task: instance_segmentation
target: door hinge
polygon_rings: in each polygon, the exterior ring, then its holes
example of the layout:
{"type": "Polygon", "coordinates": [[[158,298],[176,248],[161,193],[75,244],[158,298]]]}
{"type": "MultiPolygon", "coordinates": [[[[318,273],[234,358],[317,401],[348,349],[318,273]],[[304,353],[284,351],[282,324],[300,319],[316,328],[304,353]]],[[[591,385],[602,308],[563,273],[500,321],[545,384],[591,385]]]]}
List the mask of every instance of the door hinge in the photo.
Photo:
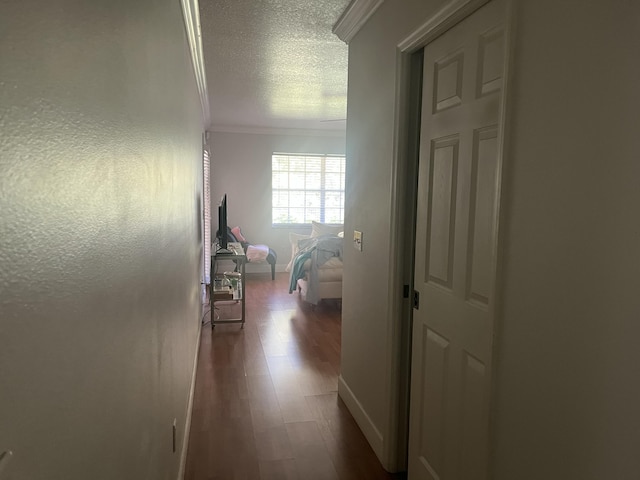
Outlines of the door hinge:
{"type": "Polygon", "coordinates": [[[410,289],[409,285],[405,285],[407,284],[403,285],[403,298],[408,299],[410,294],[410,289]]]}
{"type": "Polygon", "coordinates": [[[414,290],[413,295],[413,308],[415,309],[419,309],[420,297],[420,295],[418,291],[414,290]]]}

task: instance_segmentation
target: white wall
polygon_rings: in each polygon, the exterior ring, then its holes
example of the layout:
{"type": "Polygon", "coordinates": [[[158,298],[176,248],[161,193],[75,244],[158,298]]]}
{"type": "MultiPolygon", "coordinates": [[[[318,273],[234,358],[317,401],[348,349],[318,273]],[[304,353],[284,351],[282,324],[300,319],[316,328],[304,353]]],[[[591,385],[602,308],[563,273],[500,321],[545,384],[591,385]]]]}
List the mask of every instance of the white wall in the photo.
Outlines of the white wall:
{"type": "MultiPolygon", "coordinates": [[[[505,159],[502,267],[503,286],[500,324],[498,330],[497,385],[494,409],[493,479],[635,479],[640,468],[640,458],[635,451],[640,441],[640,351],[636,344],[640,334],[640,299],[635,288],[640,270],[640,229],[638,219],[640,165],[638,161],[640,113],[640,69],[636,49],[640,20],[640,5],[626,0],[607,2],[556,2],[548,0],[516,0],[515,60],[512,73],[508,146],[505,159]]],[[[435,2],[387,0],[350,44],[349,97],[347,144],[350,172],[347,183],[346,233],[355,228],[364,231],[364,252],[346,249],[343,309],[342,378],[384,443],[390,434],[387,428],[390,388],[382,379],[389,368],[386,337],[396,319],[388,318],[390,190],[394,139],[395,45],[438,8],[435,2]]]]}
{"type": "MultiPolygon", "coordinates": [[[[316,135],[289,133],[236,133],[212,132],[210,143],[212,154],[211,181],[212,189],[212,230],[217,230],[217,206],[223,194],[227,193],[228,205],[228,223],[230,227],[241,226],[243,234],[251,243],[268,245],[277,252],[277,271],[283,271],[291,256],[291,249],[288,235],[291,230],[302,233],[306,231],[271,227],[271,157],[274,152],[344,154],[345,150],[344,134],[337,133],[330,137],[325,133],[316,135]]],[[[269,271],[269,266],[265,264],[249,265],[246,272],[258,271],[269,271]]]]}
{"type": "Polygon", "coordinates": [[[640,298],[637,287],[640,270],[640,188],[640,137],[637,130],[640,123],[640,66],[636,50],[640,28],[640,3],[621,0],[605,2],[557,2],[547,1],[519,1],[510,144],[508,156],[503,318],[500,341],[497,411],[496,479],[637,479],[640,465],[636,447],[640,444],[640,355],[640,298]]]}
{"type": "Polygon", "coordinates": [[[385,454],[392,436],[389,420],[393,387],[390,381],[390,334],[399,318],[389,318],[389,296],[393,286],[388,282],[392,266],[391,237],[391,203],[396,87],[397,45],[440,6],[442,2],[428,1],[402,1],[386,0],[349,45],[349,74],[347,140],[347,178],[345,224],[345,236],[349,239],[355,229],[363,232],[363,251],[359,252],[352,248],[345,248],[342,314],[342,333],[341,394],[348,403],[350,398],[360,405],[352,411],[379,457],[387,465],[385,454]]]}
{"type": "Polygon", "coordinates": [[[201,309],[199,300],[201,173],[201,114],[178,2],[142,0],[131,2],[97,0],[89,2],[31,0],[23,2],[0,2],[0,130],[0,452],[11,449],[15,455],[0,476],[12,480],[175,479],[178,473],[201,309]],[[177,418],[179,452],[171,453],[171,425],[177,418]]]}

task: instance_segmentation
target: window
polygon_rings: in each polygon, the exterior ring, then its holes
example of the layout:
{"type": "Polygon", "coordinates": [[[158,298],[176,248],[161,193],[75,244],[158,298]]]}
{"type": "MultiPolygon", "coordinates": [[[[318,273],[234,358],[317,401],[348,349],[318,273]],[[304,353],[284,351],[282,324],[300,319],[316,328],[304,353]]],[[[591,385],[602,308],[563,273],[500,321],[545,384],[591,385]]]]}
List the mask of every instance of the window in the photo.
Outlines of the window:
{"type": "Polygon", "coordinates": [[[211,223],[210,200],[210,157],[209,152],[205,149],[203,153],[203,222],[204,232],[203,236],[204,250],[203,254],[204,270],[204,283],[210,284],[210,272],[211,262],[210,258],[211,240],[211,223]]]}
{"type": "Polygon", "coordinates": [[[327,223],[342,224],[344,220],[345,157],[336,155],[298,154],[288,154],[274,153],[272,157],[272,225],[308,224],[312,221],[327,223]]]}

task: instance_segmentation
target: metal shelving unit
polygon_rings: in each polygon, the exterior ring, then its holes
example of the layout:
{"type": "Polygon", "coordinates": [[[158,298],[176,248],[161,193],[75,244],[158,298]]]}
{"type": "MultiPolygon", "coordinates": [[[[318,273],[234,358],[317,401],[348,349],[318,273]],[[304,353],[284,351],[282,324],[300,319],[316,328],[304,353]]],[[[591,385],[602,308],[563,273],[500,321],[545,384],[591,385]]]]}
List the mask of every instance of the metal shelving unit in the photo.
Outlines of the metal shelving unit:
{"type": "Polygon", "coordinates": [[[222,251],[214,246],[211,258],[211,271],[214,276],[212,283],[210,300],[212,309],[211,318],[211,323],[212,329],[218,324],[223,324],[240,323],[243,329],[245,321],[245,266],[247,258],[241,243],[229,242],[227,251],[222,251]],[[230,261],[234,263],[240,275],[235,285],[228,285],[220,284],[215,280],[225,276],[217,273],[217,267],[221,261],[230,261]],[[214,314],[215,304],[221,302],[240,304],[241,314],[239,318],[215,318],[214,314]]]}

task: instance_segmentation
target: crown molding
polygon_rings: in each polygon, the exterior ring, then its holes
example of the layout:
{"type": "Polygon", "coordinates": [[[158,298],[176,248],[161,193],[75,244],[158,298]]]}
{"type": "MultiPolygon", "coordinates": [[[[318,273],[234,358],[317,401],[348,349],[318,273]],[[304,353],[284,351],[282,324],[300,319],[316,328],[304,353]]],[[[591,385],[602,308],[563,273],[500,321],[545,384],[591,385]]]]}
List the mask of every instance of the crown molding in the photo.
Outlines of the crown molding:
{"type": "Polygon", "coordinates": [[[196,83],[200,99],[205,130],[211,122],[210,108],[206,78],[203,53],[201,28],[199,12],[198,0],[180,0],[187,39],[189,44],[196,83]]]}
{"type": "Polygon", "coordinates": [[[324,129],[320,130],[308,129],[284,128],[266,127],[259,127],[223,125],[212,125],[209,129],[212,133],[223,133],[242,134],[265,135],[295,136],[304,137],[326,137],[345,138],[346,134],[346,130],[334,130],[324,129]]]}
{"type": "Polygon", "coordinates": [[[351,40],[383,2],[385,0],[352,0],[333,27],[332,32],[343,41],[348,44],[351,40]]]}
{"type": "Polygon", "coordinates": [[[422,25],[410,35],[398,44],[398,49],[402,52],[411,52],[423,47],[429,42],[441,34],[455,24],[481,7],[490,0],[450,0],[438,11],[433,15],[422,25]]]}

